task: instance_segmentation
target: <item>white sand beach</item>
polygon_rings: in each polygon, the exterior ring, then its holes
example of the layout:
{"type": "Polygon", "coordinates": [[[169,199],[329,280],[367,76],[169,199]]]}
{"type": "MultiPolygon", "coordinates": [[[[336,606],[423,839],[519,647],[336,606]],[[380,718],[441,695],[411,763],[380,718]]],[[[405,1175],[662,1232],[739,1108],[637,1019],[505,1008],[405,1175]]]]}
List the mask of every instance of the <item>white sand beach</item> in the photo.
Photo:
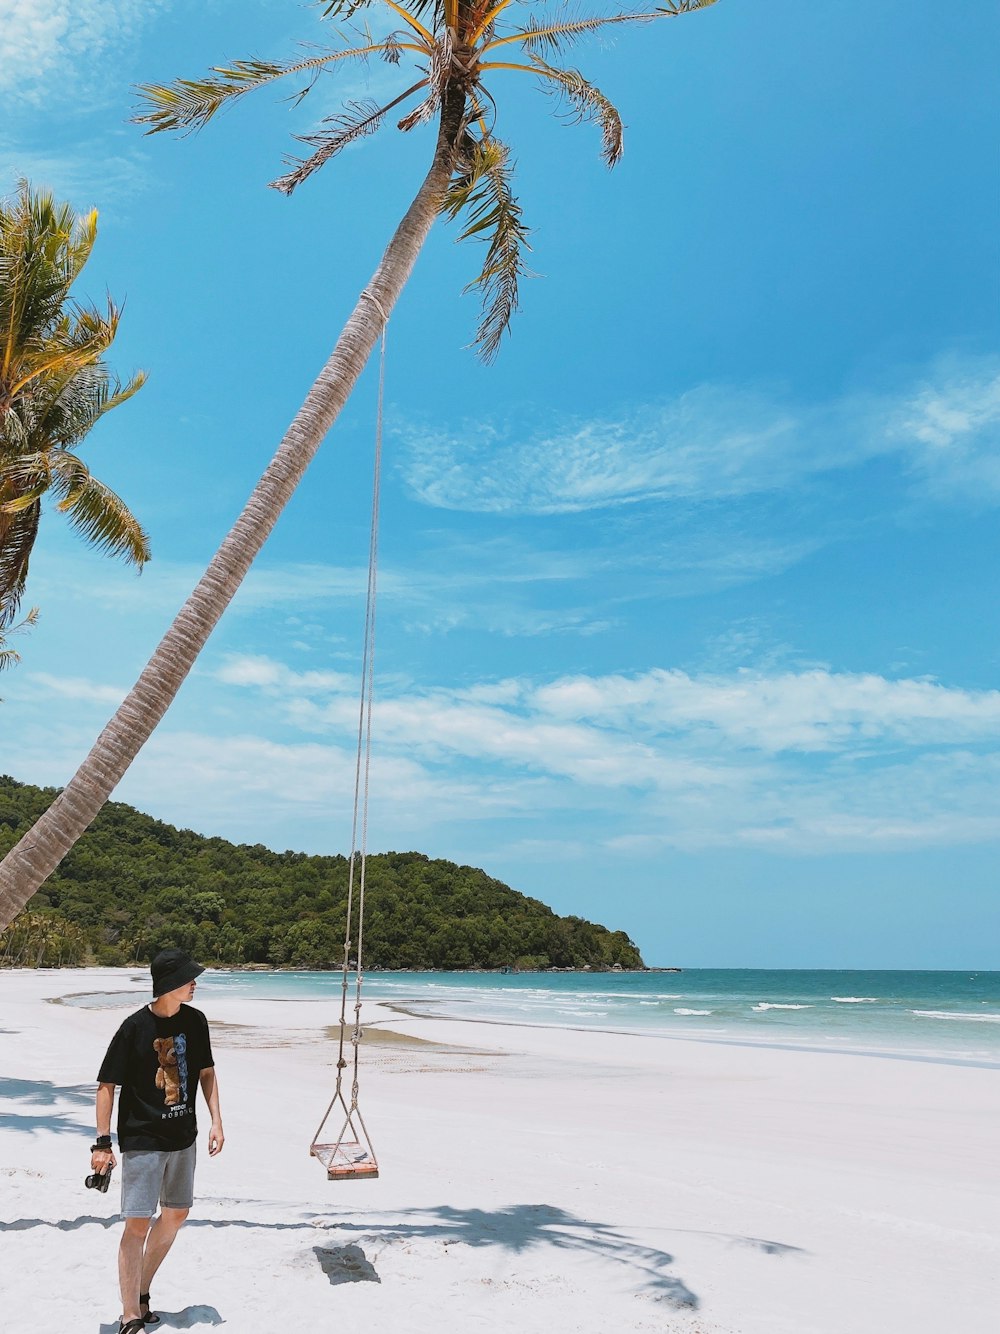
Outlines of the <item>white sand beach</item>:
{"type": "MultiPolygon", "coordinates": [[[[306,1150],[331,1091],[336,1048],[326,1034],[334,1015],[318,1002],[202,1001],[212,1026],[228,1144],[219,1159],[200,1158],[195,1208],[152,1292],[165,1330],[225,1325],[240,1334],[339,1327],[424,1334],[509,1329],[525,1334],[607,1334],[608,1330],[719,1334],[992,1334],[1000,1327],[1000,1071],[898,1059],[420,1018],[369,1005],[361,1104],[381,1161],[378,1181],[330,1184],[306,1150]]],[[[116,1326],[117,1180],[107,1196],[83,1188],[93,1133],[93,1082],[100,1057],[122,1018],[143,1001],[144,972],[107,970],[0,973],[0,1304],[5,1328],[110,1334],[116,1326]],[[51,1002],[70,993],[136,992],[123,1009],[85,1009],[51,1002]]]]}

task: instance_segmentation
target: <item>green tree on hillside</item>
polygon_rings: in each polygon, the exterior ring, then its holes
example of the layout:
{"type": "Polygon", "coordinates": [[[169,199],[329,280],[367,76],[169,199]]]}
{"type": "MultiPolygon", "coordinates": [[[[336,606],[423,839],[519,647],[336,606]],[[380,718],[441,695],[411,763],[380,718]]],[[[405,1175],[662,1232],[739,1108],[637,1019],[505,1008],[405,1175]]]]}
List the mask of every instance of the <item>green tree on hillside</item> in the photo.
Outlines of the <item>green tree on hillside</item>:
{"type": "MultiPolygon", "coordinates": [[[[120,803],[110,803],[35,897],[31,908],[0,934],[0,963],[44,965],[92,960],[111,965],[147,960],[164,946],[183,946],[207,962],[234,965],[251,963],[324,969],[339,966],[346,910],[348,863],[346,857],[277,853],[261,846],[237,846],[166,825],[120,803]]],[[[626,935],[577,917],[565,918],[479,870],[411,852],[392,852],[370,856],[365,941],[365,966],[379,968],[642,967],[640,953],[626,935]]],[[[0,854],[13,844],[50,800],[53,793],[0,776],[0,854]]]]}

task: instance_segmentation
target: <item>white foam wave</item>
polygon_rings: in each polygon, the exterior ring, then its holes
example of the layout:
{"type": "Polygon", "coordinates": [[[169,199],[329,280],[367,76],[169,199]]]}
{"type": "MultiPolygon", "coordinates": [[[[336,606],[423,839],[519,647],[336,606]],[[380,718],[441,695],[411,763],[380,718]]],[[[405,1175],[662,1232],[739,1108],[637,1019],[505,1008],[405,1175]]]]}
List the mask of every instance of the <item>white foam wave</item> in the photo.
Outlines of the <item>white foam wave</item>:
{"type": "Polygon", "coordinates": [[[831,998],[834,1002],[848,1004],[873,1003],[877,1003],[879,998],[865,997],[856,997],[852,996],[844,997],[839,997],[835,996],[831,998]]]}
{"type": "Polygon", "coordinates": [[[928,1017],[934,1019],[987,1023],[1000,1023],[1000,1014],[984,1014],[961,1012],[952,1012],[913,1010],[913,1014],[920,1017],[928,1017]]]}
{"type": "Polygon", "coordinates": [[[710,1015],[713,1011],[706,1009],[698,1009],[675,1007],[674,1014],[689,1016],[701,1016],[710,1015]]]}
{"type": "Polygon", "coordinates": [[[811,1005],[805,1004],[777,1003],[771,1003],[761,1002],[751,1007],[755,1011],[760,1012],[772,1010],[800,1010],[808,1008],[815,1008],[811,1005]]]}

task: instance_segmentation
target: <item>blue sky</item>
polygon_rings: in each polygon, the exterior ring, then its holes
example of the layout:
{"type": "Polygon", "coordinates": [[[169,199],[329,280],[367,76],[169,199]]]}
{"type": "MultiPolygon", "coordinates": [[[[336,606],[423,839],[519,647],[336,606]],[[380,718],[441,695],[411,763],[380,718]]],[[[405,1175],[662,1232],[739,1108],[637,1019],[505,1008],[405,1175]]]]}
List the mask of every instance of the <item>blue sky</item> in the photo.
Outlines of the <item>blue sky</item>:
{"type": "MultiPolygon", "coordinates": [[[[529,77],[497,74],[498,131],[513,145],[536,273],[498,364],[484,369],[468,350],[476,298],[460,295],[480,256],[440,223],[390,324],[372,844],[470,862],[555,906],[629,930],[650,963],[723,966],[1000,967],[998,906],[1000,373],[995,161],[997,13],[988,5],[721,2],[709,11],[580,47],[571,58],[619,104],[627,127],[625,160],[608,174],[595,127],[563,124],[529,77]]],[[[81,286],[128,300],[113,364],[150,371],[150,384],[94,434],[83,456],[131,505],[150,531],[155,558],[141,577],[85,550],[51,513],[35,556],[28,598],[43,614],[0,686],[0,768],[32,783],[64,783],[139,670],[245,499],[323,360],[425,169],[432,133],[387,130],[346,152],[288,200],[267,189],[298,133],[366,90],[359,71],[322,82],[298,109],[260,92],[193,140],[145,139],[128,123],[133,83],[196,75],[233,56],[282,57],[329,34],[315,6],[226,0],[18,0],[0,35],[0,182],[6,191],[20,173],[101,214],[99,243],[81,286]]],[[[370,369],[175,705],[116,794],[165,820],[239,840],[321,852],[347,843],[375,387],[370,369]]],[[[376,68],[371,91],[392,93],[394,73],[376,68]]]]}

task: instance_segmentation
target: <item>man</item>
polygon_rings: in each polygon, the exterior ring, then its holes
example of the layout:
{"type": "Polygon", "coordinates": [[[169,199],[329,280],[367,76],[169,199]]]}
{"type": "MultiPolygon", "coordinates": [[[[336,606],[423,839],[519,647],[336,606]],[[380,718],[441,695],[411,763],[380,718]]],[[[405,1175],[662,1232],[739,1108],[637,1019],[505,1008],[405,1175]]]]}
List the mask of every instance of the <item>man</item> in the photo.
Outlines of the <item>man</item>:
{"type": "Polygon", "coordinates": [[[125,1020],[114,1037],[99,1071],[96,1101],[97,1140],[92,1149],[92,1170],[102,1174],[115,1166],[110,1130],[115,1088],[119,1086],[118,1139],[123,1162],[122,1197],[123,1232],[119,1253],[119,1277],[123,1309],[118,1334],[139,1334],[145,1326],[160,1322],[149,1306],[151,1282],[192,1206],[197,1131],[194,1100],[199,1083],[210,1111],[209,1156],[218,1155],[224,1143],[217,1084],[207,1022],[203,1013],[189,1005],[195,990],[195,979],[205,970],[183,950],[168,949],[159,953],[151,964],[154,1000],[125,1020]]]}

